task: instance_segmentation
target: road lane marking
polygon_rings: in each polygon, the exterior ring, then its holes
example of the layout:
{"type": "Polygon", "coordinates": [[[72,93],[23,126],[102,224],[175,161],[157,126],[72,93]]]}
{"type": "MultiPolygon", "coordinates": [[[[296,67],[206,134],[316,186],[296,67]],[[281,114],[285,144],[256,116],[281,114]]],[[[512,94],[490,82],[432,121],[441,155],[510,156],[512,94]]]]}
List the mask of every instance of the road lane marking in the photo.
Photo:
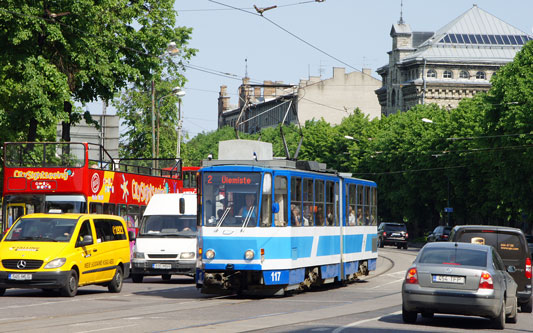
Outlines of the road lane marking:
{"type": "Polygon", "coordinates": [[[110,330],[115,330],[122,329],[128,327],[139,326],[135,324],[132,325],[119,326],[113,327],[103,328],[99,329],[84,331],[79,331],[79,333],[83,333],[94,332],[110,330]]]}
{"type": "Polygon", "coordinates": [[[381,318],[393,315],[397,315],[402,313],[402,311],[398,311],[391,313],[384,316],[381,316],[368,319],[362,320],[355,322],[349,324],[338,328],[332,331],[332,333],[338,333],[347,328],[353,327],[367,322],[374,321],[381,319],[381,318]]]}
{"type": "Polygon", "coordinates": [[[396,283],[400,282],[404,280],[404,278],[396,280],[380,285],[370,288],[371,289],[375,289],[380,288],[387,285],[396,283]]]}

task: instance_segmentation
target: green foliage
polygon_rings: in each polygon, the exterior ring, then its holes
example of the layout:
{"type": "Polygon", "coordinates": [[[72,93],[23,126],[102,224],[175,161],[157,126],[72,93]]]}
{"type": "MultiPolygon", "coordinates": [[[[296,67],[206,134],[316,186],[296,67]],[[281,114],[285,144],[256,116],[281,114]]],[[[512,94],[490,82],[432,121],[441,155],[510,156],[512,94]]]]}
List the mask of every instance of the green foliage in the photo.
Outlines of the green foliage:
{"type": "Polygon", "coordinates": [[[4,0],[0,12],[0,113],[8,116],[0,118],[0,128],[3,132],[2,140],[43,139],[53,131],[58,121],[65,121],[74,124],[84,116],[80,108],[76,108],[70,113],[70,106],[76,103],[83,104],[97,99],[112,100],[115,94],[132,82],[148,82],[154,76],[159,80],[163,70],[173,76],[183,67],[181,61],[190,58],[196,51],[185,47],[190,38],[191,28],[176,28],[176,13],[173,8],[174,0],[123,1],[67,0],[37,2],[33,1],[4,0]],[[174,41],[180,49],[180,63],[166,63],[160,56],[170,41],[174,41]]]}

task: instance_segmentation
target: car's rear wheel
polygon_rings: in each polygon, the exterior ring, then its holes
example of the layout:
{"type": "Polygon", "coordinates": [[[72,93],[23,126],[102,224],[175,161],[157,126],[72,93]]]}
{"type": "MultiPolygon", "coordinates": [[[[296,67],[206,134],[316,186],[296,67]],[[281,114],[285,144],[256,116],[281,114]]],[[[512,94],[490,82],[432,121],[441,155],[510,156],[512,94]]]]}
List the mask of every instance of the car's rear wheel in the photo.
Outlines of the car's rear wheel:
{"type": "Polygon", "coordinates": [[[77,294],[78,284],[78,275],[76,271],[75,270],[71,270],[68,276],[66,285],[59,289],[62,296],[69,297],[73,297],[77,294]]]}
{"type": "Polygon", "coordinates": [[[383,248],[384,247],[384,243],[382,239],[380,238],[378,238],[378,246],[379,248],[383,248]]]}
{"type": "Polygon", "coordinates": [[[510,323],[516,324],[517,322],[517,300],[515,296],[514,298],[513,307],[511,312],[509,316],[507,317],[506,321],[510,323]]]}
{"type": "Polygon", "coordinates": [[[170,281],[171,279],[171,274],[163,274],[162,277],[163,280],[166,281],[170,281]]]}
{"type": "Polygon", "coordinates": [[[497,317],[491,319],[492,325],[495,329],[504,329],[505,327],[505,303],[506,302],[502,301],[500,311],[497,317]]]}
{"type": "Polygon", "coordinates": [[[408,245],[406,242],[403,246],[403,247],[406,251],[408,249],[408,245]]]}
{"type": "Polygon", "coordinates": [[[133,274],[132,272],[131,277],[133,282],[136,283],[142,283],[143,281],[143,275],[139,274],[133,274]]]}
{"type": "Polygon", "coordinates": [[[409,323],[411,324],[416,322],[417,316],[417,312],[409,311],[407,311],[403,306],[402,309],[402,318],[405,323],[409,323]]]}
{"type": "Polygon", "coordinates": [[[121,267],[117,266],[115,273],[113,277],[113,278],[108,285],[108,290],[113,293],[118,293],[121,291],[123,284],[123,272],[121,267]]]}
{"type": "Polygon", "coordinates": [[[533,307],[533,301],[532,303],[533,298],[530,297],[528,302],[521,305],[521,311],[524,313],[532,313],[533,307]]]}
{"type": "Polygon", "coordinates": [[[6,290],[5,288],[0,288],[0,296],[3,296],[6,290]]]}

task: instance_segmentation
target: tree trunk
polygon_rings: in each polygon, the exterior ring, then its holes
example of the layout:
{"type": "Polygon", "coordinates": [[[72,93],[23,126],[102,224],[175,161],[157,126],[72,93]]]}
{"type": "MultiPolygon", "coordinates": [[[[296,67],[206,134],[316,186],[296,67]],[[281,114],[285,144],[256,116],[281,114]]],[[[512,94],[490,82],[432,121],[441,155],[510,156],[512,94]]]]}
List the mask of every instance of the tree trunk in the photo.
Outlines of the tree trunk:
{"type": "Polygon", "coordinates": [[[27,139],[28,142],[32,142],[36,141],[36,137],[37,127],[38,124],[37,121],[34,117],[30,118],[27,139]]]}
{"type": "Polygon", "coordinates": [[[70,142],[71,141],[70,130],[71,119],[72,111],[72,105],[70,102],[66,101],[64,103],[64,110],[68,115],[68,121],[63,121],[62,124],[62,141],[66,142],[70,142]]]}

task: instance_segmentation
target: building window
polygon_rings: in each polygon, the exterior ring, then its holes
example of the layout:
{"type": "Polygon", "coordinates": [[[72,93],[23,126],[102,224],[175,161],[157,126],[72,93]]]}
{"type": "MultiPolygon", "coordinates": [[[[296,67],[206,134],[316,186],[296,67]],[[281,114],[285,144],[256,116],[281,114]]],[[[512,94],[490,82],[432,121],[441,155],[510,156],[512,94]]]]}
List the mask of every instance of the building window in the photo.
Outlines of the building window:
{"type": "Polygon", "coordinates": [[[430,78],[436,78],[437,76],[437,74],[435,70],[431,69],[427,71],[427,77],[430,78]]]}
{"type": "Polygon", "coordinates": [[[478,71],[476,74],[476,79],[484,79],[482,80],[486,79],[486,75],[485,72],[481,71],[478,71]]]}
{"type": "Polygon", "coordinates": [[[443,78],[448,79],[449,79],[453,78],[453,74],[452,71],[448,70],[445,70],[443,73],[443,78]]]}
{"type": "Polygon", "coordinates": [[[469,79],[470,77],[469,73],[467,71],[463,70],[460,73],[460,78],[463,79],[469,79]]]}

